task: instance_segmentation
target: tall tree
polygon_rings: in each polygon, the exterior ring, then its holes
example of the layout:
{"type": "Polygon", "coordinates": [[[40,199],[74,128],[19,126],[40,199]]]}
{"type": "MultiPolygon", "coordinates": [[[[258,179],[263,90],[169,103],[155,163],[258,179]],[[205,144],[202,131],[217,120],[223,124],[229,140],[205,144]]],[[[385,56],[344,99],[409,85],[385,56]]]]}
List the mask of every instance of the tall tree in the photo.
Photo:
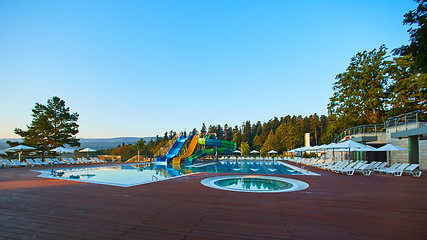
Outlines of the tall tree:
{"type": "Polygon", "coordinates": [[[279,143],[277,142],[277,138],[276,138],[273,130],[271,130],[267,138],[262,147],[261,152],[262,154],[266,154],[267,152],[271,150],[275,150],[277,147],[279,143]]]}
{"type": "Polygon", "coordinates": [[[248,146],[252,146],[253,137],[252,134],[252,127],[250,121],[246,121],[245,123],[244,121],[243,128],[242,137],[242,141],[246,142],[250,145],[248,146]]]}
{"type": "Polygon", "coordinates": [[[70,113],[69,107],[65,107],[65,102],[58,97],[54,96],[53,98],[48,100],[47,105],[43,105],[37,102],[32,110],[33,114],[32,115],[33,119],[31,125],[27,126],[28,130],[26,131],[16,128],[14,132],[23,138],[23,143],[36,147],[41,152],[45,154],[52,149],[60,146],[69,145],[73,147],[80,146],[79,140],[75,136],[78,132],[78,126],[77,122],[79,115],[76,113],[70,113]]]}
{"type": "Polygon", "coordinates": [[[237,147],[239,147],[242,141],[242,133],[241,135],[240,131],[238,131],[234,133],[233,136],[232,141],[236,143],[237,147]]]}
{"type": "Polygon", "coordinates": [[[364,124],[373,124],[383,122],[385,118],[386,95],[385,86],[388,81],[387,72],[388,66],[390,62],[386,60],[386,48],[383,44],[379,49],[375,49],[369,52],[365,51],[357,53],[351,60],[350,64],[347,71],[336,76],[337,81],[333,85],[334,94],[330,99],[328,106],[329,115],[339,122],[331,122],[336,126],[344,127],[346,128],[364,124]]]}
{"type": "Polygon", "coordinates": [[[242,155],[246,156],[249,155],[250,149],[250,147],[248,143],[244,141],[241,144],[239,149],[240,149],[242,155]]]}
{"type": "Polygon", "coordinates": [[[200,131],[200,135],[203,135],[207,133],[207,129],[205,123],[203,123],[200,131]]]}
{"type": "Polygon", "coordinates": [[[388,114],[390,117],[405,113],[411,112],[417,110],[423,110],[427,111],[427,73],[419,73],[412,60],[411,55],[406,55],[406,56],[394,58],[394,60],[390,66],[388,71],[391,79],[391,83],[388,88],[390,109],[388,114]]]}
{"type": "Polygon", "coordinates": [[[411,26],[408,31],[410,35],[410,45],[406,45],[394,50],[394,54],[399,54],[403,56],[408,55],[412,55],[414,59],[415,66],[422,72],[427,73],[427,25],[426,27],[427,19],[427,0],[414,0],[419,4],[416,10],[412,10],[404,15],[404,19],[403,23],[411,26]]]}

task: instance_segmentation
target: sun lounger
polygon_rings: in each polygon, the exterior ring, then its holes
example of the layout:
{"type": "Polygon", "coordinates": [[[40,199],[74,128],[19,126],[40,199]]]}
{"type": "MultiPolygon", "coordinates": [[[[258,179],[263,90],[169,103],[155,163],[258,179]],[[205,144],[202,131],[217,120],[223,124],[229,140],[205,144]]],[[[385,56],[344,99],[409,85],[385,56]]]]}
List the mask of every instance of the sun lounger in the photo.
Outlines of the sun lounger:
{"type": "Polygon", "coordinates": [[[404,170],[402,174],[411,174],[415,177],[420,177],[422,173],[423,172],[419,170],[419,164],[412,164],[405,169],[404,170]]]}
{"type": "Polygon", "coordinates": [[[62,158],[61,160],[67,164],[73,164],[67,159],[69,158],[62,158]]]}
{"type": "Polygon", "coordinates": [[[397,167],[397,168],[389,170],[388,172],[387,170],[387,174],[394,174],[396,176],[401,176],[403,172],[410,164],[408,163],[402,163],[402,164],[397,167]]]}
{"type": "Polygon", "coordinates": [[[19,167],[20,165],[21,164],[16,164],[16,163],[9,161],[11,160],[6,159],[2,159],[2,161],[6,167],[19,167]]]}
{"type": "Polygon", "coordinates": [[[10,161],[15,164],[19,166],[28,166],[28,164],[23,162],[21,162],[17,159],[11,159],[10,161]]]}
{"type": "Polygon", "coordinates": [[[355,170],[356,169],[363,165],[365,163],[361,162],[353,162],[355,163],[350,164],[342,169],[340,169],[336,172],[338,172],[349,175],[353,175],[355,170]]]}
{"type": "Polygon", "coordinates": [[[50,164],[55,164],[53,165],[57,164],[62,165],[62,162],[61,162],[55,158],[47,158],[44,160],[50,164]]]}
{"type": "Polygon", "coordinates": [[[332,169],[331,171],[338,173],[343,173],[344,170],[351,169],[357,164],[359,163],[357,162],[352,162],[348,164],[344,164],[338,167],[332,169]]]}
{"type": "Polygon", "coordinates": [[[372,172],[371,165],[364,163],[358,167],[354,169],[354,172],[350,175],[352,175],[356,173],[361,173],[366,176],[372,175],[371,174],[372,172]]]}
{"type": "Polygon", "coordinates": [[[68,161],[73,164],[79,164],[80,162],[72,158],[68,158],[68,161]]]}
{"type": "Polygon", "coordinates": [[[97,159],[99,158],[93,157],[89,159],[95,163],[102,163],[102,160],[97,159]]]}
{"type": "Polygon", "coordinates": [[[62,165],[63,164],[67,164],[67,162],[60,158],[53,158],[51,159],[55,162],[60,162],[58,163],[62,165]]]}
{"type": "Polygon", "coordinates": [[[30,165],[33,166],[40,166],[42,165],[36,162],[32,159],[30,158],[28,158],[24,160],[30,165]]]}
{"type": "Polygon", "coordinates": [[[93,163],[93,161],[91,161],[84,157],[80,158],[77,159],[83,163],[93,163]]]}
{"type": "Polygon", "coordinates": [[[395,169],[402,164],[400,163],[397,163],[393,164],[393,165],[389,167],[385,167],[378,169],[374,170],[377,172],[382,173],[388,173],[386,172],[391,171],[395,169]]]}
{"type": "Polygon", "coordinates": [[[40,165],[49,165],[49,163],[47,162],[43,162],[40,158],[36,158],[32,160],[35,160],[33,161],[40,165]]]}

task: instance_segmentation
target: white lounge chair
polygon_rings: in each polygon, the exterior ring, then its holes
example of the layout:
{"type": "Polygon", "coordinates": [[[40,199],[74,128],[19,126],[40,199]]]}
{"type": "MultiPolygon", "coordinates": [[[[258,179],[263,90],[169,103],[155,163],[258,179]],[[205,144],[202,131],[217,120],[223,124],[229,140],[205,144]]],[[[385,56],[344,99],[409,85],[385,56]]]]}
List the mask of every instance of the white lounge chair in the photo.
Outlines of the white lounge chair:
{"type": "Polygon", "coordinates": [[[404,170],[402,174],[411,174],[415,177],[420,177],[422,173],[423,172],[419,170],[419,164],[412,164],[405,169],[404,170]]]}
{"type": "Polygon", "coordinates": [[[401,163],[397,163],[393,164],[393,165],[389,167],[385,167],[378,169],[376,169],[377,172],[382,173],[388,173],[388,172],[393,170],[397,168],[397,167],[401,165],[401,163]]]}
{"type": "Polygon", "coordinates": [[[6,159],[2,159],[2,161],[6,167],[19,167],[20,165],[21,164],[16,164],[16,163],[9,161],[11,160],[6,159]]]}
{"type": "Polygon", "coordinates": [[[30,165],[33,166],[40,166],[42,165],[36,162],[32,159],[30,158],[28,158],[24,160],[30,165]]]}
{"type": "Polygon", "coordinates": [[[68,158],[68,161],[73,164],[79,164],[80,162],[72,158],[68,158]]]}
{"type": "Polygon", "coordinates": [[[410,164],[408,163],[402,163],[402,164],[397,167],[397,168],[389,170],[388,172],[387,170],[387,174],[394,174],[396,176],[401,176],[403,172],[410,164]]]}
{"type": "Polygon", "coordinates": [[[66,163],[67,164],[73,164],[67,159],[69,158],[62,158],[62,161],[66,163]]]}
{"type": "Polygon", "coordinates": [[[338,171],[338,172],[349,175],[353,175],[355,171],[355,169],[357,169],[365,163],[361,162],[354,162],[354,164],[350,164],[344,168],[339,170],[338,171]]]}
{"type": "Polygon", "coordinates": [[[359,167],[354,169],[354,172],[350,175],[352,175],[356,173],[361,173],[366,176],[372,175],[371,174],[372,172],[371,165],[367,164],[363,163],[365,164],[360,165],[359,167]]]}
{"type": "Polygon", "coordinates": [[[28,166],[28,164],[23,162],[21,162],[17,159],[10,159],[10,161],[18,166],[28,166]]]}
{"type": "Polygon", "coordinates": [[[49,165],[49,163],[47,162],[43,162],[40,158],[36,158],[32,160],[35,160],[33,161],[40,165],[49,165]]]}

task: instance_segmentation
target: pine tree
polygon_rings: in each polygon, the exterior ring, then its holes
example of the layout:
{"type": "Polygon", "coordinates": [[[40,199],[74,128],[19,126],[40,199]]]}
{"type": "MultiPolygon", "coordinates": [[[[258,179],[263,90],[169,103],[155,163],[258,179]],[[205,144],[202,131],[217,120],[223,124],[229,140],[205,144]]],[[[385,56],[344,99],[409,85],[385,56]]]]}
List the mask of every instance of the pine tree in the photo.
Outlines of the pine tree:
{"type": "Polygon", "coordinates": [[[36,103],[32,115],[33,119],[31,125],[26,127],[29,129],[27,131],[17,128],[15,129],[15,133],[23,138],[23,143],[37,148],[37,150],[45,154],[51,149],[62,146],[63,148],[66,144],[73,147],[80,146],[79,140],[75,136],[78,132],[78,126],[77,122],[79,115],[76,113],[70,113],[70,109],[65,106],[65,102],[58,97],[54,96],[53,98],[48,100],[46,105],[36,103]]]}

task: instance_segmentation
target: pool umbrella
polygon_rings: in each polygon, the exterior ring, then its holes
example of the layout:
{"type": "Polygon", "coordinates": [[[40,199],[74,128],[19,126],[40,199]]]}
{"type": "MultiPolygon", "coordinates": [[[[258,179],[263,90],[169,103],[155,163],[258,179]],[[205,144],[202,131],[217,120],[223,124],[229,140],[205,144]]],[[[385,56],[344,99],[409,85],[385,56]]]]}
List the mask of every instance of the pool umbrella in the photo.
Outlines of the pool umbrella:
{"type": "MultiPolygon", "coordinates": [[[[249,153],[251,154],[255,154],[260,153],[260,152],[256,150],[253,150],[249,153]]],[[[260,157],[261,159],[261,156],[260,157]]]]}
{"type": "Polygon", "coordinates": [[[62,147],[58,147],[49,151],[55,152],[60,154],[65,153],[72,153],[75,151],[73,150],[62,147]]]}
{"type": "Polygon", "coordinates": [[[36,148],[31,147],[24,145],[17,145],[17,146],[9,148],[8,148],[4,151],[11,151],[18,152],[18,156],[20,162],[21,161],[21,157],[22,151],[29,150],[35,150],[36,148]]]}
{"type": "Polygon", "coordinates": [[[387,145],[381,147],[375,150],[378,151],[408,151],[408,149],[401,147],[391,144],[387,144],[387,145]]]}
{"type": "Polygon", "coordinates": [[[391,157],[391,153],[389,152],[394,151],[408,151],[408,149],[401,147],[391,144],[386,144],[386,145],[381,147],[375,150],[378,151],[386,151],[388,152],[389,160],[391,157]]]}
{"type": "Polygon", "coordinates": [[[355,151],[376,151],[376,149],[367,145],[362,144],[351,140],[347,140],[347,141],[342,142],[335,145],[334,146],[333,148],[336,149],[348,149],[348,152],[355,151]]]}
{"type": "Polygon", "coordinates": [[[60,155],[62,159],[62,153],[73,153],[74,151],[75,150],[65,148],[63,147],[58,147],[49,151],[55,152],[59,154],[60,154],[60,155]]]}
{"type": "Polygon", "coordinates": [[[87,158],[90,158],[88,157],[89,153],[90,152],[96,152],[96,150],[90,148],[86,148],[79,151],[80,152],[86,152],[87,154],[87,158]]]}
{"type": "Polygon", "coordinates": [[[273,150],[272,150],[267,153],[272,154],[274,154],[279,153],[277,151],[273,150]]]}

